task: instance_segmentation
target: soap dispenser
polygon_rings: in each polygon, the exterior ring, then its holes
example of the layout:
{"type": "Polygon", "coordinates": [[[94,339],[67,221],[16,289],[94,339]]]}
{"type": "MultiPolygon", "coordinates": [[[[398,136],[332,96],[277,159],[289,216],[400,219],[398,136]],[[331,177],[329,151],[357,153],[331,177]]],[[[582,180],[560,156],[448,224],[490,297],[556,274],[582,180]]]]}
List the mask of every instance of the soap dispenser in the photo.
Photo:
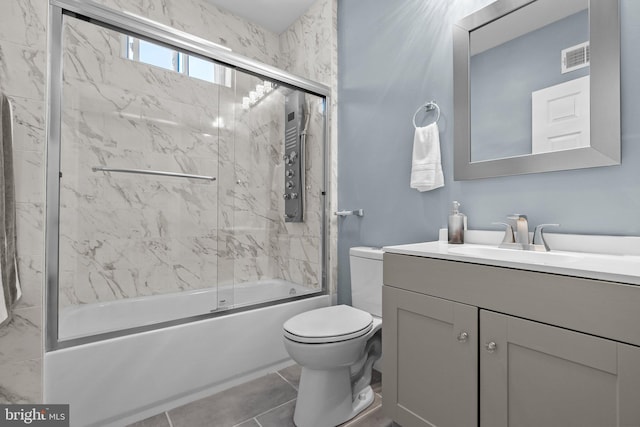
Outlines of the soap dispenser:
{"type": "Polygon", "coordinates": [[[452,209],[451,213],[448,218],[448,243],[453,244],[464,244],[464,231],[466,228],[466,216],[459,211],[460,203],[454,200],[452,204],[452,209]]]}

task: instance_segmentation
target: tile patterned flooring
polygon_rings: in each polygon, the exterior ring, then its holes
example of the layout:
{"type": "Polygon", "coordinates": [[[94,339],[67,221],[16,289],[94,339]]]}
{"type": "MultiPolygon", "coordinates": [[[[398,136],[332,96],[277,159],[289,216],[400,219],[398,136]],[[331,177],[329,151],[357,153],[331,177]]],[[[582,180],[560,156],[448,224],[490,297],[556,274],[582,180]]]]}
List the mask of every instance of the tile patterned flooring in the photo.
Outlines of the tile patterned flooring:
{"type": "MultiPolygon", "coordinates": [[[[128,427],[294,427],[293,416],[301,368],[295,364],[276,373],[272,373],[213,395],[132,424],[128,427]]],[[[372,385],[376,396],[373,404],[357,417],[341,425],[343,427],[389,427],[393,425],[391,421],[383,415],[381,405],[381,375],[375,370],[372,385]]]]}

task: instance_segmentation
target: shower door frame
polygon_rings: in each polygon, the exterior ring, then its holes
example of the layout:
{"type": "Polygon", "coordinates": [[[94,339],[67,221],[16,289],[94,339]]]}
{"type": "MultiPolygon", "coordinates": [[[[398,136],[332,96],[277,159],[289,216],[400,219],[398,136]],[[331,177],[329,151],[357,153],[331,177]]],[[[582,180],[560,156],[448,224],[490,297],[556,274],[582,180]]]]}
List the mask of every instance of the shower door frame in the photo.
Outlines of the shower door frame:
{"type": "Polygon", "coordinates": [[[328,228],[329,172],[329,158],[331,88],[325,85],[287,72],[272,66],[243,56],[207,40],[133,14],[119,12],[89,1],[65,0],[49,0],[47,87],[46,195],[45,262],[45,352],[156,329],[182,324],[237,312],[315,296],[328,293],[327,272],[329,263],[328,228]],[[257,304],[247,307],[197,315],[174,320],[60,341],[58,331],[59,240],[61,157],[61,129],[63,74],[63,53],[62,36],[64,15],[85,20],[99,26],[158,42],[169,47],[197,54],[240,71],[259,77],[265,77],[282,85],[324,98],[323,175],[321,226],[321,290],[310,294],[257,304]]]}

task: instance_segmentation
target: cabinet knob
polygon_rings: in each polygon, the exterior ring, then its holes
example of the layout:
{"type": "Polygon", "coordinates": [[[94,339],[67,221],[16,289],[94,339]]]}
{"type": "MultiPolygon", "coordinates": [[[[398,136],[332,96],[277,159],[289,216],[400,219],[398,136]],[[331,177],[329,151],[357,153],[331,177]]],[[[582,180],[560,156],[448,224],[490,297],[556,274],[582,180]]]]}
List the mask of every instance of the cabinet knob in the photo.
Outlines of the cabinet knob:
{"type": "Polygon", "coordinates": [[[497,349],[497,345],[495,342],[491,341],[485,345],[486,349],[489,353],[493,353],[497,349]]]}
{"type": "Polygon", "coordinates": [[[461,331],[457,337],[457,340],[462,343],[467,342],[469,336],[467,332],[463,331],[462,332],[461,331]]]}

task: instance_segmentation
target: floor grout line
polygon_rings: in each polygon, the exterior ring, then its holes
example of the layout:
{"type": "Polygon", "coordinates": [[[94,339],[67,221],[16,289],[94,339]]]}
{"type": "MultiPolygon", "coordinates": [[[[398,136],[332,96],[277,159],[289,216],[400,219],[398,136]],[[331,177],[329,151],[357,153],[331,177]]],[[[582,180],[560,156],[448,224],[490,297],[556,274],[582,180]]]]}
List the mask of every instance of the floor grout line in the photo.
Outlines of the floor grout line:
{"type": "MultiPolygon", "coordinates": [[[[357,423],[381,408],[382,404],[380,403],[376,405],[371,405],[361,412],[355,417],[343,424],[342,427],[355,427],[357,423]]],[[[258,427],[263,427],[258,418],[279,408],[296,401],[297,395],[296,397],[266,410],[233,426],[236,427],[251,420],[252,420],[256,423],[258,427]]],[[[278,371],[274,372],[283,380],[295,390],[298,391],[298,388],[278,371]]],[[[169,411],[164,411],[164,414],[167,420],[169,427],[174,427],[173,423],[170,416],[169,411]]],[[[376,397],[382,398],[381,392],[373,392],[376,397]]]]}
{"type": "Polygon", "coordinates": [[[260,423],[257,418],[266,414],[274,410],[292,402],[296,400],[296,398],[290,400],[280,404],[254,416],[254,417],[244,420],[239,423],[234,425],[233,427],[236,427],[252,419],[260,426],[263,427],[260,423]]]}
{"type": "Polygon", "coordinates": [[[168,411],[165,411],[165,415],[167,419],[169,426],[169,427],[173,427],[173,424],[169,416],[169,415],[168,411]]]}
{"type": "Polygon", "coordinates": [[[297,391],[298,391],[298,388],[292,383],[283,376],[280,372],[276,372],[281,378],[291,386],[297,391]]]}
{"type": "Polygon", "coordinates": [[[296,400],[297,398],[297,397],[292,399],[263,412],[253,417],[256,418],[256,422],[257,421],[257,417],[259,417],[268,413],[272,411],[290,403],[296,400]]]}

